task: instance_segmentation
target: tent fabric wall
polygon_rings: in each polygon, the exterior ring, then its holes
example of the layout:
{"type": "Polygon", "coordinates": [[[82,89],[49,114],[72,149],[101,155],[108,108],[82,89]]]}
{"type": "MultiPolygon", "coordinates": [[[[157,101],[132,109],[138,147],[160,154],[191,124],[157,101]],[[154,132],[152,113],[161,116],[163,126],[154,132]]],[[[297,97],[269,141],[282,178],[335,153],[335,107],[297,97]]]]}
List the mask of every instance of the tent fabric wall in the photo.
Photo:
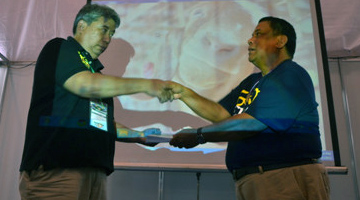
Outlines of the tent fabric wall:
{"type": "Polygon", "coordinates": [[[31,63],[36,60],[41,49],[48,40],[55,37],[66,37],[71,33],[72,27],[72,23],[78,10],[86,3],[86,1],[60,0],[30,0],[26,1],[22,0],[1,0],[0,5],[0,53],[6,57],[11,63],[11,67],[9,71],[4,94],[4,105],[1,113],[0,130],[0,199],[20,199],[18,189],[18,181],[11,181],[19,179],[19,169],[24,141],[24,136],[26,124],[26,119],[29,103],[23,103],[22,100],[27,99],[26,102],[29,102],[28,97],[31,96],[31,87],[33,71],[33,66],[28,67],[20,70],[16,69],[22,67],[20,63],[31,63]]]}
{"type": "MultiPolygon", "coordinates": [[[[0,5],[0,53],[9,59],[12,63],[23,62],[30,62],[35,61],[43,45],[50,39],[54,37],[66,37],[71,33],[73,20],[77,12],[86,2],[86,0],[25,0],[1,0],[0,5]]],[[[1,114],[0,129],[0,199],[18,199],[17,182],[9,181],[4,181],[17,179],[23,144],[26,120],[22,117],[27,115],[27,110],[29,105],[21,104],[20,100],[30,95],[31,89],[32,73],[32,68],[21,70],[15,70],[16,64],[12,64],[14,68],[10,70],[5,93],[6,98],[4,102],[5,106],[1,114]],[[7,120],[3,120],[5,115],[7,120]]],[[[328,56],[333,58],[360,57],[360,23],[356,22],[360,19],[360,1],[356,0],[346,0],[346,2],[339,0],[321,0],[321,4],[327,49],[328,56]]]]}
{"type": "Polygon", "coordinates": [[[20,0],[1,0],[0,9],[0,52],[11,61],[14,62],[35,61],[43,45],[50,39],[54,37],[67,37],[72,32],[72,23],[78,10],[86,3],[86,1],[60,0],[30,0],[26,1],[20,0]]]}
{"type": "MultiPolygon", "coordinates": [[[[20,0],[1,0],[0,13],[0,53],[6,56],[12,62],[35,61],[42,46],[50,39],[54,37],[65,37],[71,33],[72,23],[76,13],[86,2],[85,0],[80,1],[66,0],[30,0],[26,1],[20,0]]],[[[328,56],[331,57],[360,57],[360,23],[357,22],[360,18],[360,2],[357,0],[347,0],[346,2],[339,0],[321,0],[321,5],[325,34],[328,56]]]]}
{"type": "Polygon", "coordinates": [[[327,49],[328,57],[335,58],[339,58],[360,57],[360,23],[358,22],[360,18],[360,1],[356,0],[348,0],[344,1],[338,0],[321,0],[321,6],[324,25],[325,34],[327,49]]]}

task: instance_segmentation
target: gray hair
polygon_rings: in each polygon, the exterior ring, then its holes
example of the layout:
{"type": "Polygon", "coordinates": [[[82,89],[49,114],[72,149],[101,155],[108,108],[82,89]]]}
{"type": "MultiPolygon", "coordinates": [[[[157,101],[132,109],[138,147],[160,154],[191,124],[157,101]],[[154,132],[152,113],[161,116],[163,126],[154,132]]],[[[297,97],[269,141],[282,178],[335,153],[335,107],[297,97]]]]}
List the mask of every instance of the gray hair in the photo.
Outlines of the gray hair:
{"type": "Polygon", "coordinates": [[[97,20],[101,17],[104,17],[105,20],[111,19],[114,20],[117,29],[120,25],[120,18],[116,12],[111,8],[107,6],[103,5],[93,4],[87,4],[81,8],[76,17],[73,26],[73,34],[75,35],[78,22],[83,19],[87,24],[91,24],[93,22],[97,20]]]}

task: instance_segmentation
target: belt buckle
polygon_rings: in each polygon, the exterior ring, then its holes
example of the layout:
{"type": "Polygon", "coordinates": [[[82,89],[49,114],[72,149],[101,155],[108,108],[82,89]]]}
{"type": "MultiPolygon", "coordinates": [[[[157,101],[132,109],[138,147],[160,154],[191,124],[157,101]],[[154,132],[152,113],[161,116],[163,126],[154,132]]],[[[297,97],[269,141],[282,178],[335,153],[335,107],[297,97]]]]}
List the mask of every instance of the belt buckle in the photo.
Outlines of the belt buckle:
{"type": "Polygon", "coordinates": [[[237,177],[237,170],[233,170],[232,172],[233,180],[237,181],[238,180],[237,177]]]}
{"type": "Polygon", "coordinates": [[[260,174],[263,174],[264,173],[264,169],[263,166],[259,165],[258,168],[260,174]]]}
{"type": "Polygon", "coordinates": [[[233,179],[236,181],[243,177],[245,174],[240,172],[240,170],[238,169],[234,169],[236,170],[233,170],[232,176],[233,174],[233,179]]]}
{"type": "Polygon", "coordinates": [[[246,170],[239,169],[235,169],[234,171],[233,169],[232,176],[233,174],[233,179],[236,181],[240,179],[250,173],[246,170]]]}

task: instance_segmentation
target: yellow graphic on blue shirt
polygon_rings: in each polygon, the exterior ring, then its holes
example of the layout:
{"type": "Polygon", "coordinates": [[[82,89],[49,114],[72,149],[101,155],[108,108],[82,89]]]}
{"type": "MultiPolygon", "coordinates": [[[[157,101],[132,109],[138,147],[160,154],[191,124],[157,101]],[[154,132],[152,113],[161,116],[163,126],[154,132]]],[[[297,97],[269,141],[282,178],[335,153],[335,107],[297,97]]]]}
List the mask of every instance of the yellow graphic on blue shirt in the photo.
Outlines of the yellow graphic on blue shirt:
{"type": "Polygon", "coordinates": [[[258,88],[256,88],[252,91],[242,90],[238,98],[236,105],[234,109],[234,113],[232,114],[239,114],[247,110],[248,106],[254,101],[260,92],[260,89],[258,88]]]}
{"type": "Polygon", "coordinates": [[[80,51],[78,51],[78,53],[80,57],[83,64],[89,69],[91,69],[91,67],[89,63],[89,62],[86,57],[82,55],[80,51]]]}

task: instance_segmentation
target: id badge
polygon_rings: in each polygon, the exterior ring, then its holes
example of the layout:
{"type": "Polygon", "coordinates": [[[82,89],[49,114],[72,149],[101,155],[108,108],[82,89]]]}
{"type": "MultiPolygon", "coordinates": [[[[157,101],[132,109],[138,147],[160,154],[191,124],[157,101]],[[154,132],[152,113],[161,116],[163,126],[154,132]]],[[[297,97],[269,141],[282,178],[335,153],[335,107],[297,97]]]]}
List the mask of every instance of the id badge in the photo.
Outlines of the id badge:
{"type": "Polygon", "coordinates": [[[90,125],[104,131],[107,131],[107,124],[108,108],[106,103],[94,101],[90,101],[90,125]]]}

